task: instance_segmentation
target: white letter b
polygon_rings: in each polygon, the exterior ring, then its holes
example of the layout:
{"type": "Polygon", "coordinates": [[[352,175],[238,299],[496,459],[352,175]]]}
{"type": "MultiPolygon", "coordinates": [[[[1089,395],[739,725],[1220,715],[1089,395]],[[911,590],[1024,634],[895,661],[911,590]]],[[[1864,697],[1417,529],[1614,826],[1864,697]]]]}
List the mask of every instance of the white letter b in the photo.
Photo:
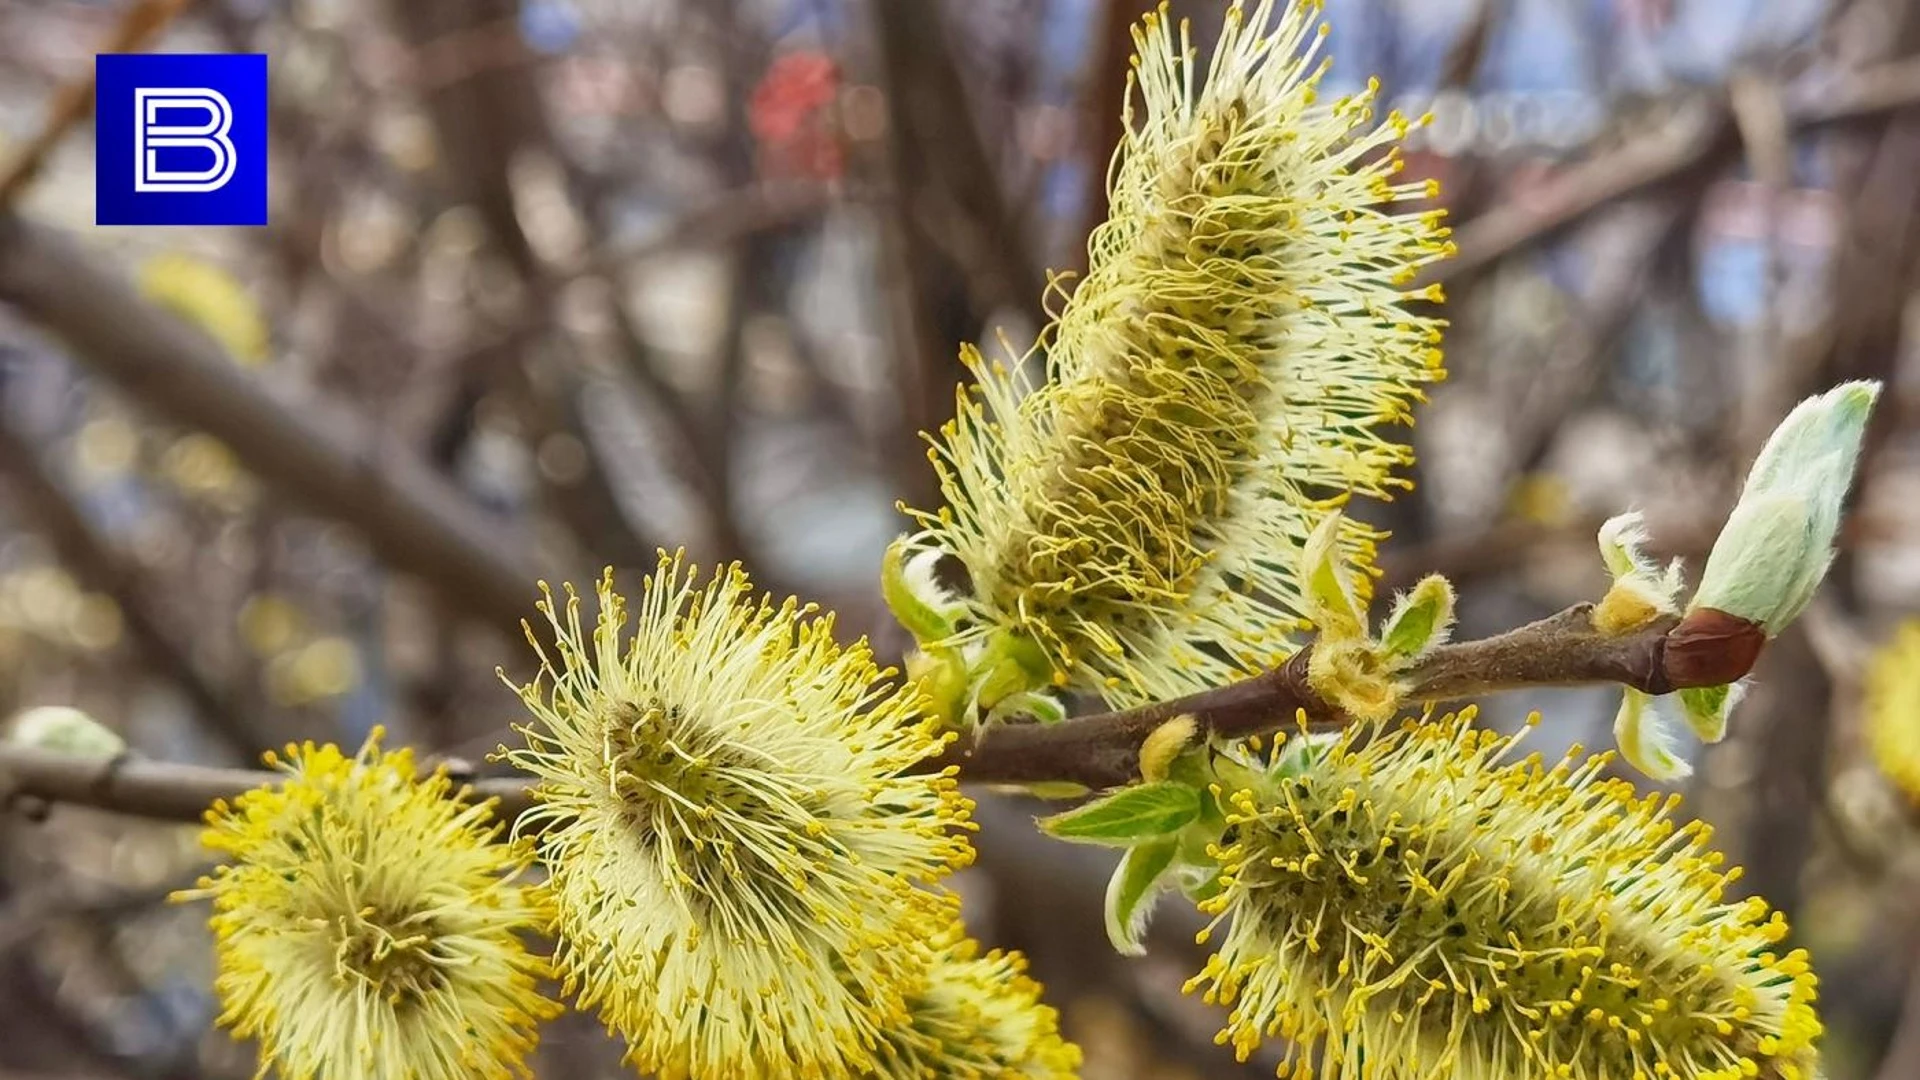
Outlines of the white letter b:
{"type": "Polygon", "coordinates": [[[135,188],[137,192],[205,193],[219,190],[230,181],[237,167],[237,151],[229,136],[234,114],[226,96],[210,88],[135,88],[136,117],[134,130],[135,188]],[[204,170],[160,169],[158,150],[165,148],[200,148],[213,154],[212,164],[204,170]],[[205,124],[158,124],[158,113],[163,109],[196,109],[206,114],[205,124]]]}

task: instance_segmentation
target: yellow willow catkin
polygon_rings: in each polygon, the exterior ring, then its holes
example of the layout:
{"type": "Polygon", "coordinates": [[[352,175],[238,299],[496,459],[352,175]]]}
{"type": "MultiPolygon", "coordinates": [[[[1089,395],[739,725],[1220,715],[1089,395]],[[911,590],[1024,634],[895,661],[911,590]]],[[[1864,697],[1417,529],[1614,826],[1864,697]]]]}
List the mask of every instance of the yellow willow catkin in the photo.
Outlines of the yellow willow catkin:
{"type": "Polygon", "coordinates": [[[924,969],[914,949],[952,924],[958,900],[937,884],[973,856],[964,834],[972,806],[950,772],[912,773],[945,739],[920,712],[921,699],[876,666],[865,642],[842,646],[813,606],[758,596],[737,565],[702,580],[677,556],[664,555],[631,609],[607,572],[598,586],[598,616],[584,624],[578,595],[540,604],[553,644],[539,645],[540,675],[518,691],[536,722],[518,729],[527,742],[505,756],[536,778],[535,805],[516,826],[537,831],[556,913],[554,964],[566,987],[628,1041],[628,1060],[659,1080],[732,1080],[759,1077],[834,1080],[869,1073],[885,1031],[908,1021],[903,1002],[924,969]]]}
{"type": "Polygon", "coordinates": [[[1057,1011],[1040,1001],[1041,986],[1026,974],[1027,964],[1021,953],[996,950],[985,952],[958,925],[932,941],[925,976],[905,1002],[910,1019],[885,1035],[880,1063],[871,1080],[1073,1080],[1083,1059],[1078,1048],[1060,1037],[1057,1011]]]}
{"type": "Polygon", "coordinates": [[[1808,1080],[1816,1075],[1816,982],[1803,951],[1778,952],[1788,927],[1761,899],[1730,900],[1725,894],[1738,872],[1723,870],[1706,824],[1673,820],[1679,796],[1638,798],[1630,784],[1601,776],[1612,755],[1507,761],[1519,737],[1474,729],[1471,708],[1437,721],[1351,728],[1297,775],[1268,774],[1254,787],[1225,795],[1224,889],[1201,907],[1229,925],[1222,946],[1188,987],[1232,1008],[1221,1037],[1244,1058],[1269,1036],[1290,1042],[1279,1073],[1374,1080],[1736,1080],[1743,1077],[1808,1080]]]}
{"type": "MultiPolygon", "coordinates": [[[[1111,216],[1090,239],[1090,269],[1048,333],[1044,382],[965,353],[978,382],[936,440],[933,456],[950,508],[916,515],[924,530],[915,543],[957,555],[971,576],[970,621],[951,645],[1001,632],[1039,643],[1061,683],[1099,692],[1115,705],[1187,693],[1284,656],[1303,609],[1294,577],[1296,553],[1323,512],[1352,494],[1384,497],[1410,453],[1377,429],[1407,420],[1424,382],[1440,377],[1440,321],[1402,309],[1408,298],[1439,300],[1438,287],[1410,288],[1418,268],[1451,250],[1438,212],[1400,209],[1435,194],[1427,184],[1393,182],[1408,121],[1392,114],[1376,126],[1374,88],[1333,102],[1320,101],[1318,4],[1258,4],[1249,12],[1233,5],[1209,66],[1161,11],[1135,30],[1139,114],[1128,97],[1126,131],[1110,181],[1111,216]]],[[[1372,539],[1356,525],[1345,539],[1350,560],[1367,563],[1372,539]]]]}
{"type": "Polygon", "coordinates": [[[1876,656],[1868,675],[1865,704],[1868,748],[1877,766],[1916,806],[1920,806],[1920,619],[1903,624],[1876,656]]]}
{"type": "Polygon", "coordinates": [[[410,751],[381,752],[378,728],[356,755],[308,742],[266,759],[286,777],[209,809],[203,843],[230,860],[177,899],[211,898],[223,1026],[260,1041],[259,1077],[272,1072],[286,1080],[498,1080],[531,1074],[525,1063],[542,1021],[561,1012],[539,989],[550,969],[524,940],[552,917],[536,892],[516,880],[532,858],[525,846],[502,843],[488,803],[469,803],[443,771],[420,777],[410,751]]]}

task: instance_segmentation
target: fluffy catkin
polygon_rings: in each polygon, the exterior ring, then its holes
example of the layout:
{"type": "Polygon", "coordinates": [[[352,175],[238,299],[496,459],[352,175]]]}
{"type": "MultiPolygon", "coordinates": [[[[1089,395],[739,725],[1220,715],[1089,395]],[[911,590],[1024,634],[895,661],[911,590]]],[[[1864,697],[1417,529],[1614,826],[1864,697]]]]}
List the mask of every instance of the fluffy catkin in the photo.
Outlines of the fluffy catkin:
{"type": "Polygon", "coordinates": [[[903,1002],[923,971],[914,949],[950,924],[958,902],[937,883],[972,856],[963,834],[971,807],[950,772],[910,773],[944,744],[916,697],[876,667],[864,642],[844,647],[810,605],[758,597],[737,565],[701,581],[677,556],[663,556],[631,611],[608,573],[599,583],[597,619],[584,625],[578,596],[542,603],[553,645],[540,647],[540,676],[518,689],[535,722],[519,729],[527,742],[506,755],[535,778],[535,806],[518,825],[538,835],[556,915],[554,964],[567,989],[627,1040],[629,1060],[660,1080],[777,1076],[829,1080],[867,1074],[883,1034],[908,1019],[903,1002]]]}
{"type": "Polygon", "coordinates": [[[381,752],[378,729],[356,755],[307,742],[266,758],[285,778],[210,808],[203,843],[230,860],[176,899],[211,898],[223,1026],[260,1041],[259,1076],[272,1072],[289,1080],[498,1080],[531,1075],[524,1060],[536,1041],[538,1024],[561,1010],[539,991],[548,965],[527,948],[525,938],[551,918],[536,892],[516,880],[530,859],[524,847],[502,843],[489,805],[469,802],[442,771],[421,778],[409,751],[381,752]]]}
{"type": "Polygon", "coordinates": [[[1083,1058],[1078,1048],[1060,1037],[1057,1011],[1040,1001],[1041,986],[1026,974],[1027,964],[1021,953],[996,950],[985,952],[957,926],[932,941],[927,969],[917,988],[908,995],[906,1006],[910,1019],[887,1033],[881,1053],[882,1063],[870,1080],[1073,1080],[1083,1058]]]}
{"type": "MultiPolygon", "coordinates": [[[[1233,6],[1210,65],[1197,61],[1186,34],[1158,12],[1135,30],[1134,88],[1110,182],[1111,217],[1091,237],[1089,270],[1048,332],[1044,381],[965,352],[977,382],[935,440],[934,458],[949,508],[916,515],[924,530],[915,543],[957,555],[971,577],[970,618],[953,645],[1001,632],[1038,643],[1060,683],[1098,692],[1114,705],[1179,695],[1271,662],[1291,650],[1288,635],[1302,626],[1295,555],[1319,516],[1354,494],[1385,498],[1409,452],[1380,429],[1407,421],[1424,383],[1440,376],[1440,321],[1405,309],[1408,299],[1439,300],[1438,287],[1411,288],[1417,269],[1451,250],[1438,212],[1405,208],[1434,194],[1427,183],[1395,183],[1405,118],[1375,119],[1374,91],[1322,102],[1318,4],[1233,6]]],[[[1346,536],[1345,553],[1358,567],[1369,563],[1372,537],[1356,525],[1346,536]]]]}
{"type": "Polygon", "coordinates": [[[1779,952],[1788,927],[1761,899],[1726,896],[1738,872],[1724,870],[1703,823],[1674,821],[1679,797],[1637,796],[1629,783],[1602,777],[1611,755],[1507,761],[1518,738],[1473,728],[1470,709],[1437,721],[1351,727],[1306,768],[1227,794],[1223,890],[1201,906],[1228,927],[1219,950],[1189,985],[1232,1010],[1220,1037],[1245,1058],[1267,1037],[1289,1041],[1280,1075],[1379,1080],[1740,1080],[1810,1080],[1815,1076],[1816,982],[1803,951],[1779,952]]]}

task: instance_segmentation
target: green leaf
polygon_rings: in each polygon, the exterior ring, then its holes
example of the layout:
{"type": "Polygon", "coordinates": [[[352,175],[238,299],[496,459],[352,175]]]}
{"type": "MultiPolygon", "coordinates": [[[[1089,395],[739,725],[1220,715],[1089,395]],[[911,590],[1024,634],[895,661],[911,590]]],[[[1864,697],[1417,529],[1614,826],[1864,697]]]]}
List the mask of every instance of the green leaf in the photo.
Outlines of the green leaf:
{"type": "Polygon", "coordinates": [[[1309,537],[1302,549],[1300,574],[1308,615],[1323,636],[1336,639],[1352,639],[1365,635],[1365,613],[1347,586],[1342,569],[1338,541],[1341,516],[1337,511],[1325,518],[1309,537]]]}
{"type": "Polygon", "coordinates": [[[973,662],[973,695],[980,705],[989,709],[1013,695],[1046,687],[1053,680],[1050,664],[1042,648],[1030,638],[997,628],[987,638],[981,653],[973,662]]]}
{"type": "Polygon", "coordinates": [[[1623,759],[1652,780],[1669,783],[1684,778],[1692,772],[1690,765],[1674,753],[1667,726],[1652,698],[1638,690],[1626,688],[1615,722],[1616,742],[1623,759]]]}
{"type": "Polygon", "coordinates": [[[1216,860],[1209,852],[1209,848],[1220,844],[1225,827],[1224,817],[1215,813],[1216,823],[1208,820],[1208,815],[1203,814],[1202,818],[1181,832],[1178,837],[1178,855],[1182,862],[1189,865],[1204,865],[1215,864],[1216,860]]]}
{"type": "Polygon", "coordinates": [[[1134,785],[1066,812],[1038,820],[1039,828],[1056,838],[1080,842],[1124,846],[1144,839],[1176,833],[1201,815],[1200,791],[1175,781],[1134,785]]]}
{"type": "Polygon", "coordinates": [[[1090,789],[1085,785],[1069,781],[1041,781],[1022,785],[1008,785],[1009,789],[1023,792],[1037,798],[1047,800],[1062,800],[1080,798],[1088,794],[1090,789]]]}
{"type": "Polygon", "coordinates": [[[1779,424],[1752,466],[1740,498],[1715,541],[1690,608],[1711,607],[1761,625],[1769,637],[1776,636],[1804,610],[1830,566],[1845,495],[1852,482],[1867,423],[1881,386],[1874,382],[1852,382],[1801,403],[1779,424]]]}
{"type": "MultiPolygon", "coordinates": [[[[1213,750],[1204,742],[1186,747],[1169,765],[1164,779],[1182,783],[1204,792],[1217,779],[1212,764],[1213,750]]],[[[1212,800],[1203,798],[1203,806],[1212,800]]]]}
{"type": "Polygon", "coordinates": [[[43,706],[29,709],[17,715],[7,727],[6,741],[63,754],[104,759],[115,757],[127,749],[127,744],[121,736],[81,710],[66,706],[43,706]]]}
{"type": "Polygon", "coordinates": [[[1598,541],[1603,560],[1612,578],[1616,580],[1635,574],[1658,576],[1659,568],[1644,552],[1642,546],[1649,538],[1644,522],[1644,515],[1638,511],[1631,511],[1613,517],[1604,522],[1598,533],[1598,541]]]}
{"type": "Polygon", "coordinates": [[[1740,500],[1768,491],[1795,488],[1825,489],[1827,496],[1839,501],[1852,477],[1868,418],[1882,387],[1875,381],[1852,381],[1800,402],[1774,430],[1752,464],[1740,500]]]}
{"type": "Polygon", "coordinates": [[[911,650],[906,659],[906,676],[925,696],[929,713],[938,719],[942,727],[949,730],[957,730],[972,721],[966,714],[968,688],[968,674],[958,649],[934,647],[925,650],[911,650]]]}
{"type": "Polygon", "coordinates": [[[1105,920],[1108,936],[1115,949],[1123,955],[1136,956],[1144,954],[1144,931],[1162,881],[1173,862],[1177,841],[1170,836],[1129,848],[1109,882],[1105,900],[1105,920]]]}
{"type": "Polygon", "coordinates": [[[946,639],[954,633],[953,617],[959,606],[939,585],[933,574],[933,564],[938,561],[939,553],[928,549],[908,555],[909,539],[902,537],[893,542],[886,550],[882,565],[881,586],[883,600],[902,626],[908,630],[919,644],[925,645],[946,639]]]}
{"type": "Polygon", "coordinates": [[[1719,686],[1681,689],[1678,694],[1687,723],[1703,743],[1713,744],[1721,741],[1726,733],[1729,714],[1741,695],[1742,688],[1738,683],[1719,686]]]}
{"type": "MultiPolygon", "coordinates": [[[[1822,509],[1799,492],[1763,492],[1737,503],[1712,548],[1690,608],[1709,607],[1761,625],[1772,638],[1799,614],[1811,599],[1832,558],[1831,533],[1815,515],[1822,509]]],[[[1837,525],[1837,502],[1831,519],[1837,525]]]]}
{"type": "Polygon", "coordinates": [[[1429,575],[1417,583],[1413,589],[1399,600],[1382,631],[1380,638],[1381,650],[1386,656],[1410,660],[1418,658],[1431,649],[1445,642],[1453,624],[1455,599],[1451,585],[1441,575],[1429,575]]]}

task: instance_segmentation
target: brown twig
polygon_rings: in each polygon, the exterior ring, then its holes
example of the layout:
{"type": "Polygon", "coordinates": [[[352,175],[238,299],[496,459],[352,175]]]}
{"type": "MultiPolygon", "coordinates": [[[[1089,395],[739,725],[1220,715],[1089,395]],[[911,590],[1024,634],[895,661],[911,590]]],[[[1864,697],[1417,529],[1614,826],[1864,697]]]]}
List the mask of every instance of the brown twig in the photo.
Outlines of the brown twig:
{"type": "MultiPolygon", "coordinates": [[[[83,76],[61,87],[50,105],[40,130],[0,172],[0,209],[8,208],[38,174],[53,151],[71,130],[86,117],[94,102],[96,89],[95,69],[90,66],[83,76]]],[[[168,25],[191,0],[137,0],[121,16],[112,35],[99,51],[103,54],[138,50],[168,25]]]]}
{"type": "MultiPolygon", "coordinates": [[[[1303,714],[1310,729],[1336,729],[1350,721],[1308,685],[1311,644],[1279,667],[1230,685],[1162,703],[1072,719],[1056,725],[1003,725],[985,728],[970,746],[951,750],[943,761],[960,766],[963,778],[991,783],[1069,781],[1100,789],[1126,783],[1137,777],[1139,745],[1158,726],[1182,714],[1194,716],[1206,731],[1219,737],[1241,737],[1290,726],[1303,714]]],[[[1498,636],[1440,647],[1406,676],[1408,702],[1441,702],[1528,687],[1615,683],[1657,694],[1688,686],[1719,685],[1745,675],[1737,656],[1740,644],[1700,640],[1701,619],[1664,619],[1639,632],[1621,637],[1604,636],[1590,626],[1591,605],[1582,604],[1498,636]]]]}
{"type": "MultiPolygon", "coordinates": [[[[1683,620],[1665,618],[1638,632],[1612,638],[1592,629],[1590,605],[1582,604],[1498,636],[1439,647],[1407,675],[1409,703],[1445,701],[1527,687],[1617,683],[1660,695],[1683,687],[1721,685],[1742,677],[1753,663],[1757,628],[1728,632],[1727,616],[1702,611],[1683,620]]],[[[1280,666],[1236,683],[1166,702],[1072,719],[1055,725],[1006,724],[987,727],[970,743],[928,763],[933,767],[956,766],[965,781],[984,783],[1075,782],[1099,789],[1135,779],[1140,744],[1157,727],[1176,716],[1193,715],[1210,734],[1229,739],[1290,727],[1302,713],[1312,729],[1336,729],[1350,720],[1308,686],[1309,645],[1280,666]]],[[[0,774],[15,796],[174,820],[196,820],[210,803],[276,779],[270,772],[166,764],[131,758],[104,761],[0,747],[0,774]]],[[[501,817],[512,820],[532,802],[526,780],[505,778],[477,781],[476,795],[498,799],[501,817]]]]}
{"type": "MultiPolygon", "coordinates": [[[[84,757],[19,746],[0,748],[0,789],[11,799],[36,799],[164,820],[187,822],[200,821],[210,805],[280,779],[285,774],[264,770],[225,768],[153,761],[125,755],[108,759],[84,757]]],[[[498,813],[509,821],[530,805],[526,782],[516,779],[479,779],[471,787],[478,798],[500,798],[498,813]]]]}

